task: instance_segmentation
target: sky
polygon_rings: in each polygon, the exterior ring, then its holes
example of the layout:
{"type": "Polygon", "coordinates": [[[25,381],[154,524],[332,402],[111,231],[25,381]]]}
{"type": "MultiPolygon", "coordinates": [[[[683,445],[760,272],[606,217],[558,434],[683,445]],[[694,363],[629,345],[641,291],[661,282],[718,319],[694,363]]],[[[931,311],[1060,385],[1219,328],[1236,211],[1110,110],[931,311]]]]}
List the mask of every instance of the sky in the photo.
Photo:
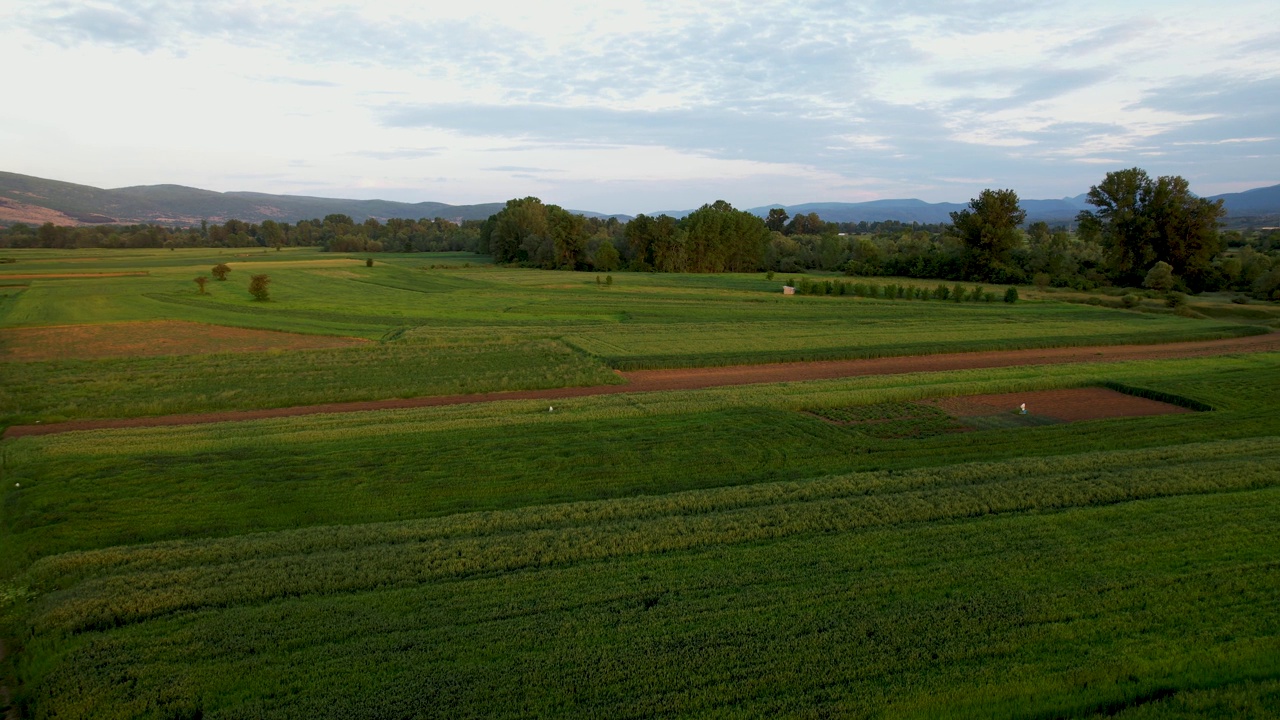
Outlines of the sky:
{"type": "Polygon", "coordinates": [[[951,2],[663,2],[588,0],[339,3],[219,0],[82,2],[0,0],[0,170],[108,188],[169,183],[218,190],[472,204],[532,195],[571,209],[623,214],[688,209],[723,198],[737,207],[902,198],[964,203],[985,188],[1012,188],[1023,198],[1058,198],[1084,193],[1110,171],[1140,166],[1153,175],[1183,175],[1202,196],[1280,183],[1280,2],[1081,0],[1068,4],[1014,0],[951,2]]]}

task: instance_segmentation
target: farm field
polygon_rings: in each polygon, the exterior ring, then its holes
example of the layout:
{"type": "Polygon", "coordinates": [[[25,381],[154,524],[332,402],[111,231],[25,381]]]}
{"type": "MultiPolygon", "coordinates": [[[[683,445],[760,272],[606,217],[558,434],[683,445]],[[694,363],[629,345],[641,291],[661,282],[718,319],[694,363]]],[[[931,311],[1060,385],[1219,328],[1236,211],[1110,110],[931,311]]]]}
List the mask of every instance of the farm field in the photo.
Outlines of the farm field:
{"type": "MultiPolygon", "coordinates": [[[[1280,702],[1280,358],[1277,352],[954,370],[563,398],[554,407],[535,399],[0,439],[0,615],[11,709],[21,718],[570,717],[1266,717],[1280,702]],[[1170,403],[1170,413],[1088,420],[1068,390],[1170,403]],[[1017,397],[1032,399],[1027,421],[1014,414],[1017,397]]],[[[469,392],[621,383],[617,370],[884,356],[905,353],[1167,342],[1252,335],[1257,326],[1050,302],[978,304],[782,296],[761,276],[658,276],[618,273],[607,286],[591,275],[496,268],[472,256],[333,257],[311,252],[270,253],[232,262],[232,278],[201,297],[190,279],[219,260],[209,250],[107,254],[75,265],[75,272],[147,272],[142,275],[0,281],[0,363],[4,425],[469,392]],[[222,346],[197,336],[173,354],[111,353],[113,323],[131,338],[158,320],[353,341],[338,347],[222,346]],[[22,333],[89,325],[101,341],[37,359],[22,333]],[[273,302],[254,304],[242,287],[251,262],[271,266],[273,302]]],[[[32,253],[4,271],[66,274],[75,253],[32,253]]]]}
{"type": "Polygon", "coordinates": [[[19,262],[0,266],[0,353],[5,382],[0,388],[0,426],[65,420],[208,412],[404,397],[618,383],[614,370],[876,357],[927,353],[1204,340],[1266,332],[1257,326],[1119,311],[1065,303],[958,303],[834,297],[782,297],[783,277],[769,282],[759,275],[670,276],[620,272],[612,285],[598,284],[593,274],[497,268],[475,256],[382,254],[370,268],[362,258],[302,250],[262,253],[208,249],[84,254],[71,251],[13,251],[19,262]],[[174,321],[218,326],[210,335],[227,334],[226,328],[281,331],[278,346],[254,352],[232,341],[189,340],[185,345],[171,338],[174,321]],[[343,347],[305,350],[285,333],[366,339],[343,347]],[[255,303],[245,289],[248,274],[270,273],[272,301],[255,303]],[[221,261],[232,269],[227,282],[210,281],[203,296],[191,280],[221,261]],[[146,343],[149,326],[162,353],[120,355],[121,348],[146,343]],[[67,275],[69,267],[84,277],[9,281],[5,276],[67,275]],[[102,278],[93,273],[135,273],[102,278]]]}

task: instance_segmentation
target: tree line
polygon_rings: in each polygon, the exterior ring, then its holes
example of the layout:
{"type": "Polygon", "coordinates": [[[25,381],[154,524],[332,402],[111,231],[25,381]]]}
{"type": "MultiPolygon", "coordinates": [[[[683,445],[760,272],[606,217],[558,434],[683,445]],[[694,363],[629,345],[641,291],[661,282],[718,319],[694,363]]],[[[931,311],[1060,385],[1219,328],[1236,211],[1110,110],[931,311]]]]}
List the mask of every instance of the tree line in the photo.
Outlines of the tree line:
{"type": "Polygon", "coordinates": [[[357,224],[346,214],[330,214],[323,218],[290,223],[268,220],[258,224],[231,219],[220,224],[204,221],[198,226],[179,228],[150,224],[67,227],[48,223],[35,227],[20,222],[0,230],[0,247],[29,248],[160,248],[215,247],[247,248],[318,247],[337,252],[410,252],[477,251],[481,221],[464,221],[457,223],[441,218],[415,220],[392,218],[383,222],[373,218],[357,224]]]}
{"type": "Polygon", "coordinates": [[[1230,290],[1280,300],[1280,230],[1222,231],[1223,205],[1193,195],[1186,180],[1177,176],[1152,177],[1138,167],[1108,173],[1086,196],[1094,209],[1080,213],[1072,227],[1029,223],[1013,189],[985,189],[945,225],[888,222],[830,223],[814,213],[791,215],[777,207],[763,219],[720,200],[703,206],[682,218],[640,215],[625,224],[614,218],[585,217],[532,197],[509,200],[503,209],[484,221],[370,219],[358,224],[341,213],[293,224],[270,221],[254,224],[236,220],[179,229],[155,225],[76,227],[14,225],[0,231],[0,247],[260,247],[313,246],[336,252],[469,251],[492,256],[495,262],[541,268],[612,272],[616,270],[667,272],[837,271],[860,276],[890,276],[1092,289],[1103,285],[1138,286],[1158,267],[1156,282],[1183,291],[1230,290]]]}

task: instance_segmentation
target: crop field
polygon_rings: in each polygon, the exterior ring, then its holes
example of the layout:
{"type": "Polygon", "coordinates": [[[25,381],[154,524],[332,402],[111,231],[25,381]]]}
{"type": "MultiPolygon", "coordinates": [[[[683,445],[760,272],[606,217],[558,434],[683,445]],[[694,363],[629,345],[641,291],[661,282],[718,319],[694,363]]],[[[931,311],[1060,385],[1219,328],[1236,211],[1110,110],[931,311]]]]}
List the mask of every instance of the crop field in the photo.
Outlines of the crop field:
{"type": "MultiPolygon", "coordinates": [[[[1048,718],[1265,717],[1280,706],[1280,352],[991,368],[564,398],[554,403],[525,400],[203,424],[73,432],[0,440],[0,679],[17,718],[788,717],[1048,718]],[[1176,404],[1178,412],[1069,422],[1073,393],[1118,393],[1176,404]],[[1019,421],[984,423],[972,408],[991,408],[1019,421]],[[1011,414],[1017,398],[1029,399],[1026,422],[1011,414]]],[[[147,272],[143,275],[26,280],[0,290],[0,351],[49,326],[139,329],[159,321],[358,341],[344,347],[260,346],[199,346],[184,354],[1,359],[3,424],[622,382],[612,370],[982,349],[1167,341],[1255,334],[1257,326],[1053,302],[951,304],[832,296],[785,297],[760,276],[658,276],[618,272],[608,286],[591,275],[496,268],[473,256],[338,257],[300,251],[224,257],[233,273],[201,296],[191,278],[220,261],[216,251],[20,254],[13,273],[147,272]],[[252,263],[273,276],[271,302],[255,303],[243,288],[252,263]]]]}
{"type": "Polygon", "coordinates": [[[21,287],[0,289],[0,369],[0,424],[218,411],[416,396],[617,383],[615,369],[683,367],[1023,348],[1165,342],[1239,336],[1263,331],[1255,326],[1110,310],[1069,303],[964,304],[839,297],[783,297],[781,283],[755,275],[681,276],[620,273],[612,285],[598,283],[594,274],[499,269],[475,255],[383,255],[369,268],[363,258],[303,250],[260,252],[204,249],[83,254],[72,251],[27,251],[0,272],[25,278],[21,287]],[[217,327],[175,355],[84,358],[85,351],[47,359],[48,346],[34,346],[31,337],[94,335],[97,346],[149,341],[136,323],[155,321],[153,346],[179,346],[194,322],[217,327]],[[366,339],[370,343],[327,349],[296,350],[308,342],[281,336],[280,347],[252,353],[235,341],[218,342],[229,328],[366,339]],[[248,275],[261,272],[272,276],[270,302],[255,302],[245,289],[248,275]],[[192,280],[220,262],[232,269],[226,281],[210,280],[203,295],[192,280]]]}

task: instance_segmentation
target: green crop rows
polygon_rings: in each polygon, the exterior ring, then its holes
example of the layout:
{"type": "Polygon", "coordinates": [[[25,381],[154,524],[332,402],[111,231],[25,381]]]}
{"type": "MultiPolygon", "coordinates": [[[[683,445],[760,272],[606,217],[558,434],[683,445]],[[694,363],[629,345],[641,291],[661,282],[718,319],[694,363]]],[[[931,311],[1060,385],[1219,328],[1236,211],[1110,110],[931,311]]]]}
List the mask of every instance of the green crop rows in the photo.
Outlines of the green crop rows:
{"type": "MultiPolygon", "coordinates": [[[[0,674],[20,718],[783,717],[1041,718],[1268,717],[1280,703],[1280,352],[1231,356],[973,370],[572,398],[479,404],[32,436],[0,441],[0,630],[8,655],[0,674]],[[1033,426],[965,419],[966,432],[924,398],[1101,386],[1197,409],[1195,413],[1033,426]]],[[[199,297],[190,278],[219,258],[209,250],[110,254],[73,264],[74,253],[25,253],[4,272],[149,272],[146,276],[35,281],[0,301],[0,331],[62,323],[168,319],[369,338],[359,348],[1,363],[0,397],[8,423],[619,382],[611,368],[758,362],[808,354],[850,357],[920,351],[1224,337],[1257,329],[1060,303],[913,303],[848,296],[785,298],[761,277],[616,275],[610,288],[578,274],[499,269],[469,257],[386,256],[369,269],[359,259],[292,251],[231,260],[232,278],[199,297]],[[237,283],[253,271],[272,274],[273,302],[254,303],[237,283]]]]}

